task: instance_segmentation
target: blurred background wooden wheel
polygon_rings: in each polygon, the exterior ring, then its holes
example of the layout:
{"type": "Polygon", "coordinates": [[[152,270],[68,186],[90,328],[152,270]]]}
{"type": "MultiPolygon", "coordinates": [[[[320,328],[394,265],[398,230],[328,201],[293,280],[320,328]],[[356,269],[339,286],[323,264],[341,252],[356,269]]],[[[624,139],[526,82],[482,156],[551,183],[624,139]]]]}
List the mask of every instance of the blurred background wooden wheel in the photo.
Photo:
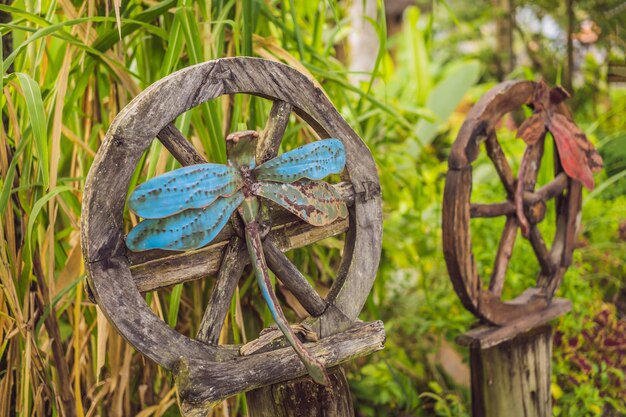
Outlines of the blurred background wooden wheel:
{"type": "MultiPolygon", "coordinates": [[[[479,318],[491,324],[502,325],[547,307],[567,268],[570,264],[576,236],[577,220],[581,205],[581,184],[568,178],[561,167],[556,147],[554,153],[554,179],[536,190],[537,177],[543,157],[545,136],[528,152],[529,164],[521,178],[515,176],[496,134],[496,127],[504,115],[529,104],[537,84],[530,81],[510,81],[499,84],[492,89],[471,109],[454,142],[449,159],[445,185],[443,207],[443,243],[445,259],[454,288],[466,308],[479,318]],[[539,266],[535,287],[529,288],[513,300],[503,301],[502,296],[506,274],[517,235],[519,225],[515,210],[515,190],[519,181],[523,182],[523,210],[530,226],[528,239],[532,247],[539,266]],[[470,223],[473,218],[506,216],[506,221],[498,246],[488,286],[483,285],[473,256],[470,223]],[[472,168],[482,147],[493,164],[507,195],[506,200],[499,203],[487,204],[472,201],[472,168]],[[538,226],[541,221],[555,221],[555,233],[551,247],[547,246],[538,226]],[[545,220],[546,202],[552,198],[556,199],[556,218],[545,220]]],[[[567,112],[566,106],[562,105],[558,111],[567,112]]]]}

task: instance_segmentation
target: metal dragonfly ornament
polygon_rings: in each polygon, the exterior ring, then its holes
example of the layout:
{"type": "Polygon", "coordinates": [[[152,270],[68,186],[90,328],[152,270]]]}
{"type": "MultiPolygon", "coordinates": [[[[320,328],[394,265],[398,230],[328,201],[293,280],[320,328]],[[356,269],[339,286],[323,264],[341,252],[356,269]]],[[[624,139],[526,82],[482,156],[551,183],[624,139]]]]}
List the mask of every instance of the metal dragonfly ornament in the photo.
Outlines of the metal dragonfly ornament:
{"type": "MultiPolygon", "coordinates": [[[[528,157],[531,147],[544,137],[547,131],[551,133],[557,148],[560,162],[567,176],[582,183],[588,190],[593,190],[594,186],[593,173],[601,170],[603,165],[602,158],[583,132],[572,119],[561,113],[557,109],[570,95],[566,90],[559,86],[550,89],[542,79],[537,85],[530,103],[534,111],[533,115],[522,123],[516,135],[528,145],[520,166],[519,178],[523,178],[528,165],[528,157]]],[[[528,237],[529,225],[524,213],[522,200],[523,188],[523,181],[518,181],[515,193],[515,202],[516,212],[523,235],[528,237]]]]}
{"type": "Polygon", "coordinates": [[[201,248],[213,240],[237,209],[245,227],[245,238],[253,269],[262,294],[278,327],[299,356],[312,378],[320,384],[328,385],[328,378],[322,364],[309,354],[289,325],[272,288],[262,247],[260,224],[260,207],[263,199],[272,201],[313,226],[328,225],[339,217],[345,218],[348,213],[345,203],[332,185],[320,180],[331,174],[343,172],[346,159],[343,143],[337,139],[327,139],[314,142],[285,153],[258,166],[255,157],[258,135],[255,131],[245,131],[229,135],[227,142],[228,165],[208,163],[184,167],[156,177],[138,186],[131,195],[128,204],[130,209],[144,219],[131,230],[126,239],[127,247],[134,252],[155,249],[182,251],[201,248]]]}

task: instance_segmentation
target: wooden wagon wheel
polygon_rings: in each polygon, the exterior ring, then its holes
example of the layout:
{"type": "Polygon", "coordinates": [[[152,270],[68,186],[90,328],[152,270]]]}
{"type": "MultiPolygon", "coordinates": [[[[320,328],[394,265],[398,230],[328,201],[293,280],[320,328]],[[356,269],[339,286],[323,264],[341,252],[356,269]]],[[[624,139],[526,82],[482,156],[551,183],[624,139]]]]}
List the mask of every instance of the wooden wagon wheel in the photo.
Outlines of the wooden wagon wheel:
{"type": "Polygon", "coordinates": [[[270,351],[266,347],[243,356],[236,346],[218,346],[217,341],[231,298],[248,258],[244,243],[232,226],[227,226],[210,245],[200,250],[176,254],[160,252],[133,254],[126,250],[122,228],[125,199],[133,172],[142,154],[156,136],[182,165],[205,162],[171,122],[182,113],[201,103],[225,94],[246,93],[273,100],[269,121],[260,138],[256,159],[266,160],[276,155],[291,111],[300,116],[323,138],[341,138],[346,150],[345,182],[336,185],[349,206],[349,217],[321,227],[313,227],[288,216],[276,218],[264,244],[268,264],[313,317],[306,322],[322,340],[307,347],[326,367],[380,349],[384,340],[382,323],[360,324],[355,322],[372,286],[380,257],[382,225],[380,186],[375,165],[368,148],[342,118],[321,90],[302,74],[287,66],[266,60],[250,58],[230,58],[207,62],[181,70],[150,86],[121,111],[112,124],[97,155],[86,182],[83,206],[82,242],[90,288],[103,312],[120,333],[138,350],[165,368],[174,371],[182,387],[181,397],[191,405],[210,404],[237,393],[287,380],[307,373],[292,348],[270,351]],[[191,339],[172,330],[149,309],[140,293],[207,276],[217,272],[211,299],[196,339],[191,339]],[[341,265],[327,299],[319,296],[282,252],[288,249],[303,246],[345,231],[346,238],[341,265]]]}
{"type": "MultiPolygon", "coordinates": [[[[493,324],[502,325],[546,308],[570,263],[575,239],[576,221],[581,206],[581,184],[568,178],[562,169],[555,149],[555,178],[540,189],[535,190],[536,181],[543,154],[544,138],[534,146],[527,148],[526,157],[531,162],[521,178],[515,178],[497,138],[495,130],[496,124],[504,115],[530,102],[537,84],[529,81],[511,81],[502,83],[492,89],[471,109],[453,145],[449,159],[449,169],[446,178],[443,207],[443,237],[444,253],[448,269],[454,288],[466,308],[481,319],[493,324]],[[514,196],[516,185],[519,180],[523,181],[523,199],[524,211],[530,223],[529,239],[540,267],[536,287],[528,289],[516,299],[506,302],[501,299],[506,272],[517,234],[518,222],[515,212],[514,196]],[[488,288],[483,287],[473,256],[470,229],[471,218],[505,216],[507,218],[497,252],[488,288]],[[484,142],[487,153],[507,193],[508,199],[502,203],[490,204],[476,204],[471,202],[472,180],[472,164],[479,154],[479,145],[484,142]],[[552,246],[548,248],[537,226],[544,218],[546,200],[556,198],[556,230],[552,246]]],[[[563,105],[559,111],[568,111],[563,105]]]]}

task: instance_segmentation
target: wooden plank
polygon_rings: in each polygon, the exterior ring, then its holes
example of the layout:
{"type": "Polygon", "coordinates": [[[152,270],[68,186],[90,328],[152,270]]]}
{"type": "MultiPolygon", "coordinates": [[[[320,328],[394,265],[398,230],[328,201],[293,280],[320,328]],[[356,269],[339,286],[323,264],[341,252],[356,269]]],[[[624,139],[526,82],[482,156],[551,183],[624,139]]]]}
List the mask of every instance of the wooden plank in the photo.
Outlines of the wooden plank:
{"type": "MultiPolygon", "coordinates": [[[[228,362],[213,363],[195,359],[181,359],[175,368],[174,372],[182,404],[181,408],[185,416],[205,416],[208,409],[218,402],[237,393],[279,383],[303,376],[308,372],[293,349],[289,347],[272,351],[236,358],[228,362]]],[[[358,357],[370,354],[383,348],[385,339],[384,327],[381,320],[370,323],[357,323],[351,328],[343,332],[327,337],[316,343],[306,344],[307,350],[328,368],[335,366],[358,357]]]]}
{"type": "MultiPolygon", "coordinates": [[[[146,292],[184,282],[208,277],[217,273],[223,256],[227,241],[218,241],[200,250],[184,252],[170,256],[148,261],[131,266],[131,273],[137,289],[141,292],[146,292]]],[[[301,221],[283,224],[271,232],[281,251],[285,251],[309,245],[323,239],[343,233],[348,229],[348,219],[339,219],[327,226],[313,227],[301,221]]],[[[249,259],[245,257],[244,266],[249,263],[249,259]]]]}
{"type": "Polygon", "coordinates": [[[479,347],[482,349],[487,349],[511,340],[519,335],[541,326],[562,315],[571,310],[571,301],[555,297],[547,307],[527,316],[523,316],[503,326],[494,326],[482,325],[471,330],[456,338],[456,342],[462,345],[479,347]]]}
{"type": "Polygon", "coordinates": [[[202,320],[197,333],[196,338],[206,344],[217,345],[223,324],[230,307],[233,295],[247,262],[248,255],[245,243],[240,237],[234,235],[227,245],[223,256],[217,278],[212,288],[209,303],[205,310],[202,320]]]}
{"type": "Polygon", "coordinates": [[[489,291],[481,291],[479,295],[479,305],[480,317],[489,323],[495,325],[504,326],[523,317],[528,317],[547,308],[549,301],[542,289],[534,287],[526,289],[521,295],[510,301],[504,301],[489,291]]]}

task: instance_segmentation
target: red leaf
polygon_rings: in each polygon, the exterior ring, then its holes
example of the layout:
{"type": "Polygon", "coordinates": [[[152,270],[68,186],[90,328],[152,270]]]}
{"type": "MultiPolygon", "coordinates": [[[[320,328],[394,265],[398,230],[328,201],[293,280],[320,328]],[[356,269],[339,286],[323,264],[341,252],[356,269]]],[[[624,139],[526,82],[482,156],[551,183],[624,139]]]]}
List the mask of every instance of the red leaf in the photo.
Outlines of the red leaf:
{"type": "Polygon", "coordinates": [[[571,121],[561,114],[553,113],[548,128],[555,140],[559,153],[561,163],[565,172],[568,176],[581,182],[591,191],[594,187],[594,183],[592,170],[599,170],[602,166],[602,159],[581,130],[571,121]]]}
{"type": "Polygon", "coordinates": [[[517,137],[525,141],[526,144],[531,145],[537,142],[542,136],[546,132],[545,125],[544,113],[540,112],[533,115],[522,123],[518,130],[517,137]]]}

